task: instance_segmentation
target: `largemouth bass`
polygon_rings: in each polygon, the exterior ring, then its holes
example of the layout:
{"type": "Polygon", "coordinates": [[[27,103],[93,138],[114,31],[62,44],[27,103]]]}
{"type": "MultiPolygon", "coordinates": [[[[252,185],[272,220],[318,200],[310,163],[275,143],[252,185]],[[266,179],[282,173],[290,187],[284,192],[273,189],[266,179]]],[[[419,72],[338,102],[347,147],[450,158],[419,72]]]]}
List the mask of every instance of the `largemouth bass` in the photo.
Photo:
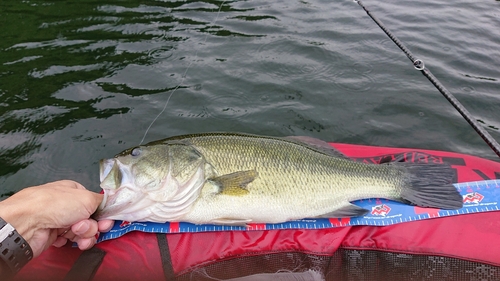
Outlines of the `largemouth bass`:
{"type": "Polygon", "coordinates": [[[451,183],[453,173],[449,165],[396,163],[386,164],[366,164],[350,160],[325,142],[307,137],[292,137],[284,138],[232,133],[209,133],[173,137],[128,149],[118,154],[113,158],[100,161],[100,178],[105,197],[96,214],[96,219],[111,219],[131,221],[150,221],[154,222],[181,221],[202,224],[244,225],[250,223],[276,223],[305,218],[347,217],[364,215],[368,210],[349,203],[355,200],[369,198],[386,198],[424,207],[447,209],[457,209],[462,207],[462,197],[451,183]]]}

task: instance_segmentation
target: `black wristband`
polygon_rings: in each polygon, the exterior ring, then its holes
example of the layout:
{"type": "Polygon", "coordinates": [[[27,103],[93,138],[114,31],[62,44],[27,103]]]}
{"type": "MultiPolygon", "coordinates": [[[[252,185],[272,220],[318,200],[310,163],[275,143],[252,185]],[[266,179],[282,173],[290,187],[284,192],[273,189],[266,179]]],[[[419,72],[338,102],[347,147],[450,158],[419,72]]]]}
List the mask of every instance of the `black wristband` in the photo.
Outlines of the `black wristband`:
{"type": "Polygon", "coordinates": [[[32,249],[25,239],[9,224],[4,220],[0,217],[0,259],[4,261],[6,265],[10,268],[13,274],[15,274],[25,265],[32,259],[33,255],[32,249]]]}

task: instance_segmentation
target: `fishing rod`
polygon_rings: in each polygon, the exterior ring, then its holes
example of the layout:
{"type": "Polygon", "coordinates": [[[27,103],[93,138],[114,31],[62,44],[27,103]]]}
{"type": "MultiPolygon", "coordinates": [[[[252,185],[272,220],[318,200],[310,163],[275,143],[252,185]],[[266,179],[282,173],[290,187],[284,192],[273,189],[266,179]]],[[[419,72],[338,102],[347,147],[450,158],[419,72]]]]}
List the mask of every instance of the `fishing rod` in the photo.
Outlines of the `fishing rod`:
{"type": "Polygon", "coordinates": [[[367,8],[360,0],[354,0],[354,2],[358,3],[372,19],[386,34],[406,55],[412,62],[414,67],[422,73],[456,109],[496,154],[500,157],[500,145],[473,117],[465,107],[454,97],[452,93],[448,91],[430,71],[421,59],[417,59],[405,45],[374,15],[367,8]]]}

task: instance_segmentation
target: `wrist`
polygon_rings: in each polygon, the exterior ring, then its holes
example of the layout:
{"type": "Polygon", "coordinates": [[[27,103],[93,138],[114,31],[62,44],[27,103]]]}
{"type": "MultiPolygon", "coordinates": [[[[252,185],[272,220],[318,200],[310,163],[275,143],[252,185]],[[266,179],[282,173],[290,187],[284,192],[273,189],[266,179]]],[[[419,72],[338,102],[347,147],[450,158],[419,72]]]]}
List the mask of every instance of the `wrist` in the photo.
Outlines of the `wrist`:
{"type": "Polygon", "coordinates": [[[1,218],[0,219],[0,260],[4,266],[0,269],[3,277],[8,275],[15,274],[27,263],[33,258],[33,252],[30,246],[26,240],[18,233],[14,227],[1,218]],[[9,270],[6,271],[7,266],[9,270]]]}
{"type": "MultiPolygon", "coordinates": [[[[33,204],[28,200],[22,200],[18,198],[24,198],[16,193],[16,194],[0,202],[0,217],[15,228],[18,233],[26,240],[29,241],[33,235],[36,226],[32,222],[37,220],[35,214],[31,212],[32,208],[31,204],[33,204]]],[[[18,192],[21,193],[22,191],[18,192]]]]}

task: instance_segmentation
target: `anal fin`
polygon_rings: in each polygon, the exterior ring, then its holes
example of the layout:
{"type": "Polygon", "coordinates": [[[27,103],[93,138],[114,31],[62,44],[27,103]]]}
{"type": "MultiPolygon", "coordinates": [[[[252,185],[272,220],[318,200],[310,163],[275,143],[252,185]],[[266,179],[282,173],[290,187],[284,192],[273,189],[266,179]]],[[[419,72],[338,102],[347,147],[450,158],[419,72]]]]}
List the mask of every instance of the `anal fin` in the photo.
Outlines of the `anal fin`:
{"type": "Polygon", "coordinates": [[[352,217],[356,217],[363,216],[370,211],[350,203],[348,203],[336,210],[319,216],[316,218],[333,218],[352,217]]]}
{"type": "Polygon", "coordinates": [[[253,221],[250,219],[246,219],[228,218],[216,218],[218,219],[211,220],[210,223],[220,225],[242,226],[244,226],[246,227],[248,223],[250,223],[253,221]]]}

